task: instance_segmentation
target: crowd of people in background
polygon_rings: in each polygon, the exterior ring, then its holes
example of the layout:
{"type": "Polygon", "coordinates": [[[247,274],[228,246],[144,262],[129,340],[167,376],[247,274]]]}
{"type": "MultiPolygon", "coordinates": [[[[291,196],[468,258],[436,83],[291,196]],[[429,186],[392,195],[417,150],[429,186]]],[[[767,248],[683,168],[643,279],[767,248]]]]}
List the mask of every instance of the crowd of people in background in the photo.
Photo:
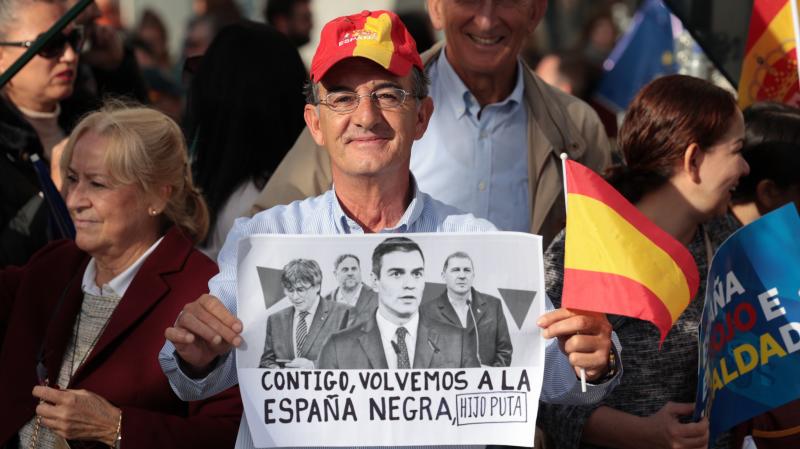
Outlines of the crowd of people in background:
{"type": "MultiPolygon", "coordinates": [[[[372,232],[481,232],[497,230],[530,232],[544,237],[547,294],[558,309],[563,281],[565,216],[561,152],[602,175],[649,219],[689,249],[699,269],[703,286],[712,254],[731,233],[786,203],[800,204],[800,109],[776,103],[758,103],[741,112],[732,93],[707,81],[678,74],[656,79],[639,92],[620,123],[592,100],[603,66],[637,1],[427,0],[425,12],[367,12],[343,18],[349,27],[366,17],[389,14],[392,48],[402,65],[382,65],[373,57],[332,56],[335,34],[322,34],[315,58],[307,68],[297,49],[309,43],[314,25],[312,0],[267,0],[262,23],[246,20],[235,0],[195,0],[179,54],[170,53],[168,26],[155,10],[144,9],[134,24],[124,24],[117,0],[97,0],[34,57],[0,92],[0,376],[0,402],[21,405],[0,408],[0,448],[60,447],[61,441],[82,440],[113,447],[253,447],[238,392],[232,349],[241,343],[242,323],[236,319],[237,239],[255,233],[338,234],[372,232]],[[75,226],[74,241],[54,224],[56,214],[46,196],[35,158],[43,160],[75,226]],[[386,150],[377,156],[352,153],[347,146],[358,139],[386,150]]],[[[661,347],[657,327],[638,319],[554,310],[543,321],[544,334],[562,344],[550,344],[536,439],[544,448],[708,447],[708,421],[690,422],[697,380],[697,329],[706,296],[702,287],[661,347]],[[590,395],[576,394],[577,359],[597,389],[590,395]]],[[[4,71],[78,0],[0,0],[0,74],[4,71]]],[[[752,430],[799,425],[797,402],[742,424],[715,442],[713,447],[739,449],[752,430]]],[[[377,312],[372,308],[344,315],[343,329],[366,323],[353,317],[377,312]]],[[[340,295],[332,293],[317,300],[333,304],[340,295]]]]}

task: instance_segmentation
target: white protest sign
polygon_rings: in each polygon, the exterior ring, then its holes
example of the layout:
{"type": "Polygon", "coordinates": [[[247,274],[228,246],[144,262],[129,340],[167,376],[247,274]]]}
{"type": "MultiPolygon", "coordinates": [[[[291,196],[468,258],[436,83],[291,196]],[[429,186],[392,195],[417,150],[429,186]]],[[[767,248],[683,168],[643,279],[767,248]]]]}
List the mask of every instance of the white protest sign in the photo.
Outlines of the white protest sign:
{"type": "Polygon", "coordinates": [[[546,350],[535,320],[544,313],[544,283],[541,238],[530,234],[497,232],[477,234],[385,234],[334,236],[256,235],[240,241],[238,273],[238,312],[244,326],[243,344],[237,351],[237,372],[248,424],[256,447],[309,446],[370,446],[468,444],[532,445],[546,350]]]}

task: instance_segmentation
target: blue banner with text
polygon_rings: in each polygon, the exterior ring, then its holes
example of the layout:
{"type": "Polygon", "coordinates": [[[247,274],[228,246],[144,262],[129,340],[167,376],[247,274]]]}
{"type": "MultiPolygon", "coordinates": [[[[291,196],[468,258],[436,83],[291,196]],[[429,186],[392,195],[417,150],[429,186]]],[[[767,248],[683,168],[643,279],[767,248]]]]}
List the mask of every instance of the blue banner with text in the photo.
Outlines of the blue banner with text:
{"type": "Polygon", "coordinates": [[[700,352],[698,374],[699,378],[695,417],[707,416],[710,421],[711,443],[720,434],[738,423],[800,397],[800,358],[795,354],[800,348],[800,217],[794,205],[789,204],[740,229],[721,246],[714,257],[709,273],[704,312],[699,331],[700,352]]]}

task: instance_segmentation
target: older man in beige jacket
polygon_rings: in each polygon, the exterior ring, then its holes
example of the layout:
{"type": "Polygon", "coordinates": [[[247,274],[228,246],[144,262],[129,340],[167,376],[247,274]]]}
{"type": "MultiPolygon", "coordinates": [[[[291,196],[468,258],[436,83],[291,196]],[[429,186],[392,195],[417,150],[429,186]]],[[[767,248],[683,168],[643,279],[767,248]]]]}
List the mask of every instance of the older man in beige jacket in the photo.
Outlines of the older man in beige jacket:
{"type": "MultiPolygon", "coordinates": [[[[441,71],[434,70],[437,63],[443,56],[480,106],[477,117],[491,105],[507,99],[521,82],[523,102],[527,125],[521,129],[520,141],[527,141],[527,155],[522,151],[516,168],[527,181],[526,204],[520,204],[506,196],[506,208],[516,208],[524,214],[531,233],[542,235],[545,247],[565,225],[563,180],[559,155],[565,151],[571,158],[601,173],[611,161],[609,142],[596,113],[585,103],[548,85],[535,75],[518,56],[525,38],[538,25],[546,8],[547,0],[510,0],[506,2],[461,2],[453,0],[428,0],[428,7],[434,27],[444,30],[446,43],[441,43],[422,55],[426,70],[433,78],[431,93],[436,102],[437,77],[441,71]]],[[[253,212],[320,194],[331,187],[330,163],[326,150],[315,145],[306,129],[270,180],[254,206],[253,212]]],[[[427,185],[427,176],[445,176],[453,189],[471,189],[475,187],[462,174],[448,166],[446,156],[439,157],[443,170],[416,171],[412,152],[412,169],[421,186],[427,185]]],[[[481,217],[499,221],[465,204],[453,204],[481,217]]],[[[448,197],[427,186],[429,193],[447,202],[448,197]]],[[[458,148],[465,152],[477,152],[477,138],[473,148],[458,148]]],[[[437,123],[435,115],[427,132],[432,133],[437,123]]],[[[454,117],[442,117],[444,121],[454,121],[454,117]]],[[[418,142],[413,147],[418,152],[418,142]]]]}

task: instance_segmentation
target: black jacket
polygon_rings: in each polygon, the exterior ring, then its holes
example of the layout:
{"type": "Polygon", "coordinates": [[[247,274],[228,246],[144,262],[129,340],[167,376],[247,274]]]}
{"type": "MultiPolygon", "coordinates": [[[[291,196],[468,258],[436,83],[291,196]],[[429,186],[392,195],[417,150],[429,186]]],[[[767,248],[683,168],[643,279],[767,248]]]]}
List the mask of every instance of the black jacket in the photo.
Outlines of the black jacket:
{"type": "MultiPolygon", "coordinates": [[[[47,243],[53,236],[50,229],[48,208],[46,203],[39,193],[41,189],[29,157],[36,153],[43,159],[43,148],[34,129],[5,95],[0,94],[0,268],[9,265],[21,265],[27,262],[30,256],[47,243]]],[[[79,66],[79,75],[72,95],[61,102],[61,113],[59,117],[59,126],[68,135],[83,115],[101,106],[103,96],[122,96],[146,103],[146,91],[132,50],[127,48],[120,68],[110,71],[91,69],[83,64],[79,66]]]]}
{"type": "MultiPolygon", "coordinates": [[[[34,129],[5,95],[0,95],[0,267],[24,264],[32,254],[49,241],[50,235],[48,223],[49,219],[46,203],[39,193],[41,189],[30,159],[31,154],[36,154],[43,158],[43,147],[34,129]]],[[[62,102],[59,124],[65,133],[69,133],[81,115],[88,110],[86,101],[71,98],[62,102]]]]}

